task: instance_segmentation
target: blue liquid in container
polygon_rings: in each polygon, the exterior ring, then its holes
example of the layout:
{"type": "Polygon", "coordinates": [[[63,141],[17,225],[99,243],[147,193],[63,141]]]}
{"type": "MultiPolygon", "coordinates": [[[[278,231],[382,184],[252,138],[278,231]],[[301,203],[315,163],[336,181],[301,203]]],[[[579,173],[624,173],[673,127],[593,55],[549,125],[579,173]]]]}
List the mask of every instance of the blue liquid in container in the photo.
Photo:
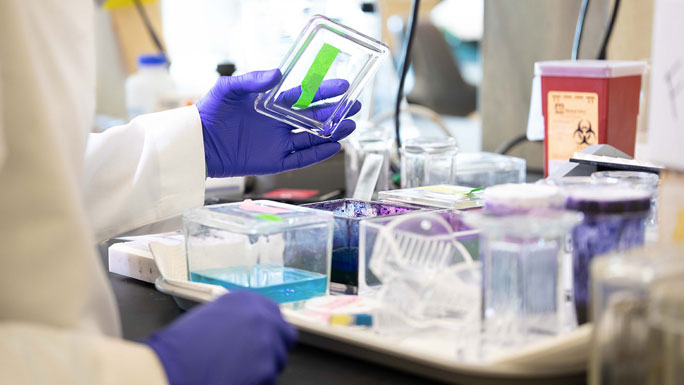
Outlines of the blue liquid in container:
{"type": "Polygon", "coordinates": [[[256,265],[252,267],[242,266],[204,270],[191,272],[190,277],[192,281],[220,285],[230,291],[248,290],[256,292],[268,297],[279,303],[298,301],[308,299],[326,294],[327,282],[327,276],[303,270],[273,265],[256,265]]]}

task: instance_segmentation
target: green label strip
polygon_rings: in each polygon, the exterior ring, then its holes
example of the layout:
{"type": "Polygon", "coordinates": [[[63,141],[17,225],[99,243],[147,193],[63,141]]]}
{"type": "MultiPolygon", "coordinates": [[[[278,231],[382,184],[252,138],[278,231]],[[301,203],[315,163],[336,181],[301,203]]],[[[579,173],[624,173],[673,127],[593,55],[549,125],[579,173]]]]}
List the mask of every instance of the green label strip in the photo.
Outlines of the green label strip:
{"type": "Polygon", "coordinates": [[[278,216],[271,214],[264,213],[256,215],[256,219],[257,218],[268,221],[272,221],[276,222],[278,221],[282,221],[282,218],[278,216]]]}
{"type": "Polygon", "coordinates": [[[293,106],[297,108],[306,108],[311,104],[319,87],[326,75],[335,59],[340,51],[340,49],[326,43],[325,42],[319,51],[301,83],[302,92],[299,98],[293,106]]]}

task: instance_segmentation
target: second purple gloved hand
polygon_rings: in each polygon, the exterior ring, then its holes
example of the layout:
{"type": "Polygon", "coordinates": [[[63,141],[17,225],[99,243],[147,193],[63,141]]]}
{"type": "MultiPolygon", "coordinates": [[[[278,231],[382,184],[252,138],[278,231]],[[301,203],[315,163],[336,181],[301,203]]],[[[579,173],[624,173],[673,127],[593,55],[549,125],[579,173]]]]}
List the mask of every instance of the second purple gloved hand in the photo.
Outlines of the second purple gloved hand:
{"type": "Polygon", "coordinates": [[[153,349],[162,363],[170,385],[219,385],[242,384],[274,384],[278,374],[286,365],[288,349],[292,347],[296,339],[296,330],[284,321],[276,303],[258,294],[243,292],[224,295],[212,302],[194,309],[167,327],[153,334],[145,343],[153,349]]]}
{"type": "MultiPolygon", "coordinates": [[[[322,161],[332,156],[340,150],[341,145],[337,142],[352,133],[355,128],[355,122],[347,119],[343,120],[331,138],[322,138],[306,133],[292,133],[293,127],[261,114],[254,109],[254,103],[258,93],[264,92],[274,87],[281,79],[281,72],[277,70],[252,72],[244,75],[231,77],[221,77],[216,84],[197,104],[202,123],[207,173],[209,177],[222,177],[270,174],[303,167],[322,161]]],[[[321,85],[313,101],[323,100],[343,94],[350,86],[344,79],[325,80],[321,85]]],[[[333,108],[324,104],[310,107],[308,111],[319,120],[324,120],[331,116],[333,108]]],[[[295,89],[284,92],[278,101],[295,103],[299,96],[299,90],[295,89]]],[[[361,108],[358,102],[352,106],[348,116],[356,114],[361,108]]]]}

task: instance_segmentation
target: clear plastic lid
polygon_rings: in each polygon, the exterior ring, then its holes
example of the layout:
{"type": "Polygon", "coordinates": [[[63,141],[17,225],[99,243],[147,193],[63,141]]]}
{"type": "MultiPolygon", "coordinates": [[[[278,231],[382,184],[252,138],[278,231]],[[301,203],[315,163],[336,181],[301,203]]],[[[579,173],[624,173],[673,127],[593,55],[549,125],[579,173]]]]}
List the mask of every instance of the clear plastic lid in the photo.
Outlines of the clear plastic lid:
{"type": "Polygon", "coordinates": [[[563,209],[564,197],[561,191],[558,187],[552,185],[534,184],[504,184],[490,187],[484,191],[485,208],[489,211],[503,213],[521,213],[525,212],[552,209],[563,209]]]}
{"type": "Polygon", "coordinates": [[[485,152],[475,152],[473,153],[459,153],[457,156],[457,173],[481,172],[509,171],[514,170],[524,170],[526,166],[526,162],[524,159],[500,154],[485,152]]]}
{"type": "Polygon", "coordinates": [[[481,189],[475,189],[468,187],[449,185],[435,185],[431,186],[424,186],[412,188],[384,191],[378,192],[378,197],[380,201],[396,202],[421,205],[435,207],[455,209],[463,209],[481,207],[483,203],[481,189]]]}
{"type": "Polygon", "coordinates": [[[427,137],[419,137],[405,140],[402,146],[403,153],[422,153],[431,154],[454,153],[458,150],[457,144],[455,139],[450,137],[435,138],[427,137]]]}
{"type": "Polygon", "coordinates": [[[563,77],[611,78],[629,76],[641,76],[645,71],[648,64],[644,61],[620,61],[616,60],[612,61],[602,60],[561,60],[559,61],[544,61],[535,63],[535,75],[563,77]]]}
{"type": "Polygon", "coordinates": [[[363,87],[373,76],[382,62],[389,54],[389,49],[385,44],[317,14],[312,18],[297,39],[280,66],[283,77],[276,87],[259,95],[255,103],[255,108],[258,112],[301,129],[322,137],[330,137],[336,130],[339,124],[347,115],[359,96],[363,87]]]}
{"type": "Polygon", "coordinates": [[[200,223],[204,225],[225,229],[233,232],[253,234],[278,232],[289,228],[318,223],[330,222],[334,219],[332,213],[266,200],[251,201],[246,200],[242,202],[206,206],[188,211],[184,216],[184,221],[191,221],[200,223]]]}

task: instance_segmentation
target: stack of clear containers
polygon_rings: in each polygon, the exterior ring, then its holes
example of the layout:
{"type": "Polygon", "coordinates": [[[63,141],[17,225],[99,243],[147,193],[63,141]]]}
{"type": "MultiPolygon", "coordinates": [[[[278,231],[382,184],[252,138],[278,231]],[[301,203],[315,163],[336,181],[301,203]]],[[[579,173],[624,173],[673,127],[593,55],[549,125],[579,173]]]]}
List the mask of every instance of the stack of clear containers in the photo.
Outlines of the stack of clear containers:
{"type": "Polygon", "coordinates": [[[187,212],[183,217],[189,280],[223,286],[230,291],[248,290],[258,292],[280,303],[304,300],[328,293],[333,233],[333,217],[330,213],[269,201],[247,201],[243,202],[201,207],[187,212]]]}
{"type": "Polygon", "coordinates": [[[508,184],[491,187],[485,190],[485,210],[480,213],[465,213],[466,223],[482,232],[480,251],[482,268],[482,304],[483,354],[487,355],[499,350],[513,348],[543,337],[557,334],[572,328],[572,323],[568,322],[565,275],[567,260],[565,250],[566,239],[571,229],[581,221],[581,214],[563,210],[563,196],[558,188],[549,185],[508,184]]]}
{"type": "Polygon", "coordinates": [[[303,205],[303,207],[334,213],[334,232],[332,256],[331,285],[331,290],[338,293],[354,294],[358,293],[359,277],[359,231],[360,223],[380,217],[389,217],[425,209],[414,206],[349,199],[341,199],[303,205]]]}
{"type": "Polygon", "coordinates": [[[565,208],[583,213],[584,217],[582,223],[573,229],[572,236],[573,271],[573,290],[576,313],[578,322],[583,325],[587,320],[587,307],[590,282],[589,277],[589,267],[592,260],[595,256],[614,251],[626,250],[644,245],[645,231],[645,224],[650,212],[651,197],[649,192],[635,189],[618,184],[613,186],[602,185],[590,186],[569,190],[565,208]]]}
{"type": "Polygon", "coordinates": [[[524,159],[500,154],[485,152],[476,152],[474,153],[459,153],[456,158],[456,184],[464,186],[477,187],[488,187],[500,184],[513,183],[524,183],[526,176],[526,162],[524,159]]]}
{"type": "MultiPolygon", "coordinates": [[[[589,384],[596,385],[665,384],[662,380],[653,381],[648,378],[660,374],[664,369],[661,365],[666,362],[667,349],[660,344],[662,334],[657,330],[668,329],[669,323],[659,322],[670,318],[660,318],[663,295],[671,294],[681,296],[684,291],[682,287],[670,286],[684,280],[684,247],[658,245],[647,248],[613,253],[595,259],[591,266],[592,287],[591,304],[591,319],[594,324],[589,372],[589,384]],[[665,288],[665,292],[657,287],[665,288]]],[[[680,318],[675,325],[681,329],[684,319],[680,318]]],[[[680,359],[679,365],[684,364],[680,359]]]]}
{"type": "Polygon", "coordinates": [[[378,199],[383,202],[389,202],[447,209],[469,209],[483,206],[482,191],[467,187],[451,185],[434,185],[411,188],[385,191],[378,192],[378,199]]]}
{"type": "Polygon", "coordinates": [[[382,62],[389,54],[389,49],[385,44],[352,29],[319,15],[313,17],[297,39],[280,66],[282,80],[272,89],[259,95],[255,103],[255,108],[260,113],[322,137],[331,137],[357,100],[365,84],[372,78],[382,62]],[[319,88],[323,82],[341,78],[349,84],[349,88],[341,95],[330,97],[318,93],[319,88]]]}

